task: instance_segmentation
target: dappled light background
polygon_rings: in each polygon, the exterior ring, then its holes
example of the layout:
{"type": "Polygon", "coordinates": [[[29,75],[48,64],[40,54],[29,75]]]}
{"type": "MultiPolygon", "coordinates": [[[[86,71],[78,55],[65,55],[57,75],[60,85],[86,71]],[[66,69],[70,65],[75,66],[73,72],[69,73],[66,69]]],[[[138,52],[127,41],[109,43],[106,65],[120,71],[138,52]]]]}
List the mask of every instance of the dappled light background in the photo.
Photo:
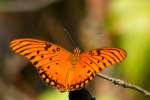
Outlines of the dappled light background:
{"type": "MultiPolygon", "coordinates": [[[[46,87],[41,81],[38,74],[31,64],[25,59],[22,56],[16,55],[10,50],[9,45],[10,41],[16,38],[26,38],[24,37],[40,39],[54,43],[59,45],[63,47],[72,52],[73,48],[78,47],[83,51],[85,51],[94,48],[111,47],[115,47],[122,48],[126,50],[128,54],[126,59],[121,63],[108,68],[101,73],[127,81],[134,84],[138,85],[150,91],[150,23],[150,0],[82,0],[5,0],[0,0],[0,68],[0,100],[68,100],[68,92],[62,93],[55,89],[46,87]]],[[[99,77],[94,77],[96,78],[86,86],[92,95],[96,97],[96,100],[150,100],[150,97],[146,97],[142,94],[138,92],[132,90],[119,87],[99,77]]]]}

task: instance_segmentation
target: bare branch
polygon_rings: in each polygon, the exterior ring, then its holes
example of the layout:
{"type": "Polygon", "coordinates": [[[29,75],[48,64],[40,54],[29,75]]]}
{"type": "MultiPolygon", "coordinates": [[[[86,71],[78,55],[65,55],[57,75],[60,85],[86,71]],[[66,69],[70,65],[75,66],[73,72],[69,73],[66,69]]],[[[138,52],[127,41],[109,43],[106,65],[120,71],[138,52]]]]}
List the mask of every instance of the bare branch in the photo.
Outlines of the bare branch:
{"type": "Polygon", "coordinates": [[[121,86],[125,88],[129,88],[137,91],[142,93],[146,96],[150,96],[150,92],[136,85],[126,82],[122,80],[110,77],[99,73],[97,75],[100,77],[112,82],[113,83],[116,85],[121,86]]]}

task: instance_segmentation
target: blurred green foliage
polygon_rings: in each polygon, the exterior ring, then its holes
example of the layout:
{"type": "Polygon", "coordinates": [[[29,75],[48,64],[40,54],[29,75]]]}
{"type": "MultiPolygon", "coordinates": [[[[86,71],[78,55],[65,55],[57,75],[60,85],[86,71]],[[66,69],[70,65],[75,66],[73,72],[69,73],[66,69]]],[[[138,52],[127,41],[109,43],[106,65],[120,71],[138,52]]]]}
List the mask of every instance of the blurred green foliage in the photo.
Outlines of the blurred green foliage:
{"type": "Polygon", "coordinates": [[[66,92],[62,93],[58,92],[56,89],[51,91],[50,90],[46,90],[41,93],[37,98],[37,100],[67,100],[68,98],[68,93],[66,92]]]}
{"type": "MultiPolygon", "coordinates": [[[[123,74],[124,74],[123,77],[130,82],[135,83],[144,87],[148,89],[150,86],[147,84],[150,84],[149,78],[150,74],[150,66],[149,68],[150,62],[150,37],[150,1],[148,0],[115,0],[111,2],[110,6],[109,19],[108,24],[111,31],[120,36],[121,40],[120,42],[118,41],[123,48],[125,48],[128,54],[126,61],[123,64],[123,68],[121,67],[120,69],[123,74]]],[[[141,95],[141,99],[139,97],[138,100],[142,100],[143,100],[141,95]]]]}

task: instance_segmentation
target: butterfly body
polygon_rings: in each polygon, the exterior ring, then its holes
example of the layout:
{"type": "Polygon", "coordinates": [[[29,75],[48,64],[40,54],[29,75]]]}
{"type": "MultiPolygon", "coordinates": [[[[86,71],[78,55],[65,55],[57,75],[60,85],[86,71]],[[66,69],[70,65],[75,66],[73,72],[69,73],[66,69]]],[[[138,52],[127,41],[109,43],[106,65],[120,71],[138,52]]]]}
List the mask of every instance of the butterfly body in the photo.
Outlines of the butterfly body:
{"type": "Polygon", "coordinates": [[[77,63],[79,59],[80,53],[80,52],[79,48],[75,48],[73,51],[72,61],[71,59],[72,65],[78,64],[77,63]]]}
{"type": "Polygon", "coordinates": [[[28,38],[24,38],[22,39],[16,39],[10,42],[10,46],[15,52],[24,56],[34,65],[42,79],[48,86],[56,87],[57,88],[62,92],[67,91],[71,91],[82,88],[83,87],[91,80],[95,77],[96,73],[100,72],[107,67],[114,64],[118,63],[123,60],[126,56],[126,52],[122,49],[118,48],[108,48],[94,49],[81,53],[80,52],[79,48],[75,48],[72,53],[61,47],[55,44],[40,40],[28,38]]]}

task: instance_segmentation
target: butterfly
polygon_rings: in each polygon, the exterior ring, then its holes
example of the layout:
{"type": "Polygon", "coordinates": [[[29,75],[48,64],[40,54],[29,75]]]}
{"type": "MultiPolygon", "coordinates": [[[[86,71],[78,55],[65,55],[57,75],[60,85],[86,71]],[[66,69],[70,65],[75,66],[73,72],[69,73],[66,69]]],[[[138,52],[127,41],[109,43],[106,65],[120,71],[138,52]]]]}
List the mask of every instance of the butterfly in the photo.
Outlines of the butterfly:
{"type": "Polygon", "coordinates": [[[22,38],[20,39],[16,39],[10,42],[10,46],[14,52],[15,51],[18,54],[22,55],[28,59],[33,65],[37,70],[41,78],[44,82],[45,84],[49,86],[58,88],[59,91],[63,92],[67,91],[71,91],[83,88],[89,81],[93,79],[98,72],[100,72],[107,67],[120,62],[125,58],[127,54],[126,51],[120,48],[106,48],[94,49],[80,53],[80,49],[79,48],[75,48],[72,53],[60,46],[46,41],[29,38],[22,38]]]}

